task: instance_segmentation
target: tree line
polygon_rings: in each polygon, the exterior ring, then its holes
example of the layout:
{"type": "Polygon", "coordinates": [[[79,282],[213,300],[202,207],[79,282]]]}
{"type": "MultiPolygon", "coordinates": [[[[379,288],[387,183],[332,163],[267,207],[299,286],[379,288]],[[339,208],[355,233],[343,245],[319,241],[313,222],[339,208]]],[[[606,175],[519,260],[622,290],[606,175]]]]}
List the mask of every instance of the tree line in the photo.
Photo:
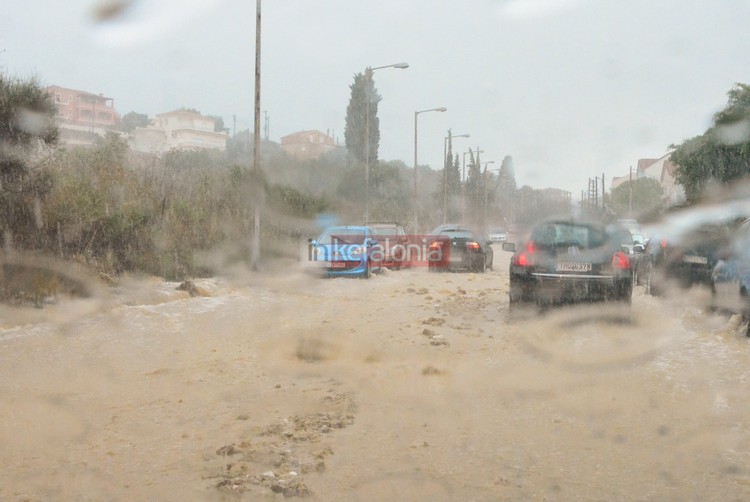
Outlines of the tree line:
{"type": "MultiPolygon", "coordinates": [[[[67,147],[59,144],[55,103],[36,79],[21,79],[0,74],[0,233],[3,254],[37,253],[85,263],[109,275],[133,270],[175,279],[213,273],[247,261],[252,210],[259,204],[267,214],[262,229],[263,257],[297,259],[299,241],[320,231],[319,221],[362,224],[364,142],[355,142],[314,160],[291,159],[276,143],[262,142],[263,173],[252,173],[252,154],[242,132],[229,139],[226,151],[173,151],[157,156],[132,151],[121,135],[110,133],[98,139],[93,147],[67,147]]],[[[512,222],[525,224],[569,206],[569,202],[552,199],[529,187],[516,187],[512,157],[506,157],[499,169],[490,169],[475,150],[470,152],[464,180],[462,160],[451,149],[446,156],[448,202],[446,220],[466,222],[479,230],[512,222]]],[[[728,107],[715,115],[713,126],[704,134],[674,147],[673,159],[679,166],[676,177],[686,188],[690,201],[697,201],[707,185],[732,183],[749,175],[747,125],[750,120],[750,87],[739,83],[730,91],[728,107]]],[[[412,192],[413,169],[400,161],[381,161],[377,156],[379,137],[374,119],[370,144],[371,220],[409,222],[413,207],[412,192]]],[[[421,166],[419,216],[424,233],[443,221],[443,172],[421,166]]],[[[354,124],[363,122],[347,119],[351,138],[361,137],[354,124]]],[[[624,206],[623,193],[611,193],[613,203],[624,206]]],[[[361,104],[348,107],[352,114],[363,109],[361,104]]],[[[361,95],[375,97],[377,91],[361,95]]]]}
{"type": "MultiPolygon", "coordinates": [[[[728,100],[724,108],[713,115],[712,124],[704,133],[669,146],[671,151],[670,159],[676,166],[675,179],[684,189],[688,205],[695,205],[713,196],[715,192],[737,187],[740,183],[746,183],[750,174],[750,84],[737,83],[727,92],[728,100]]],[[[610,193],[606,200],[610,208],[623,217],[634,212],[647,218],[655,218],[664,210],[663,193],[659,181],[648,178],[642,178],[621,184],[610,193]]]]}

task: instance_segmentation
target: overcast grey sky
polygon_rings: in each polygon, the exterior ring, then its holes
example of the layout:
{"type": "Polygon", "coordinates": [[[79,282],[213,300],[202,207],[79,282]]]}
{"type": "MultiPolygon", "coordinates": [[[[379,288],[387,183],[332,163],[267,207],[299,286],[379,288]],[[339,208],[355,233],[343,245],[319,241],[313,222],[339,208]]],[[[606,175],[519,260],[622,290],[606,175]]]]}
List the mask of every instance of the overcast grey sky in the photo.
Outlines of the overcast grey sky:
{"type": "MultiPolygon", "coordinates": [[[[454,141],[454,152],[480,147],[497,168],[505,155],[513,156],[518,184],[536,188],[557,187],[572,191],[576,201],[590,177],[624,175],[638,158],[663,156],[669,145],[702,133],[710,125],[711,115],[726,104],[726,92],[737,82],[750,83],[750,3],[746,0],[460,0],[264,0],[262,12],[262,107],[270,116],[270,140],[304,129],[332,130],[343,144],[345,115],[354,74],[373,67],[408,61],[410,68],[376,70],[375,83],[382,97],[380,158],[414,164],[414,111],[447,106],[448,112],[419,114],[419,163],[440,167],[446,130],[472,137],[454,141]]],[[[105,2],[88,0],[44,1],[3,0],[0,10],[0,69],[17,76],[37,75],[44,83],[86,90],[112,97],[120,114],[134,111],[152,116],[184,106],[223,117],[230,128],[236,114],[238,131],[252,125],[255,28],[255,2],[226,0],[135,0],[117,22],[95,23],[93,12],[105,2]]]]}

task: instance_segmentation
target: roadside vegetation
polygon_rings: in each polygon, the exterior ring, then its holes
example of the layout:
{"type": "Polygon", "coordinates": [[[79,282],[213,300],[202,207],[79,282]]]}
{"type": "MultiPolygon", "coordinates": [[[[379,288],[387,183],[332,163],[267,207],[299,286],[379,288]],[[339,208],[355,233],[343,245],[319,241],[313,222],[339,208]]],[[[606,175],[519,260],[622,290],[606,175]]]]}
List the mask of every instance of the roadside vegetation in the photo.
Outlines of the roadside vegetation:
{"type": "Polygon", "coordinates": [[[741,181],[746,181],[750,171],[750,84],[737,83],[728,93],[728,102],[724,109],[714,114],[712,126],[703,134],[689,139],[678,145],[673,145],[675,149],[671,159],[679,166],[676,177],[677,181],[683,185],[689,202],[694,203],[700,201],[712,188],[731,186],[741,181]]]}
{"type": "MultiPolygon", "coordinates": [[[[211,274],[248,261],[253,209],[257,203],[266,214],[261,231],[262,254],[265,259],[297,259],[300,240],[320,232],[320,221],[353,224],[362,223],[364,188],[363,145],[355,144],[349,149],[340,148],[315,160],[298,161],[286,155],[276,143],[262,142],[262,176],[253,174],[247,130],[230,139],[226,151],[173,151],[158,156],[131,151],[122,135],[113,131],[90,147],[65,147],[58,145],[54,102],[36,79],[23,80],[0,74],[0,230],[3,256],[44,256],[80,263],[111,279],[124,272],[139,272],[176,280],[211,274]]],[[[467,180],[462,186],[458,177],[459,155],[450,152],[449,220],[463,220],[480,229],[513,221],[522,223],[566,209],[531,187],[516,188],[512,158],[506,157],[497,173],[491,172],[472,151],[467,166],[467,180]]],[[[700,190],[711,182],[730,183],[750,173],[750,142],[745,135],[729,134],[749,127],[750,87],[740,83],[730,91],[728,108],[714,116],[716,123],[709,131],[676,147],[674,157],[680,164],[678,178],[686,187],[692,203],[698,199],[700,190]]],[[[370,148],[370,220],[411,222],[413,169],[402,162],[377,160],[378,135],[373,132],[370,148]]],[[[442,173],[420,165],[420,231],[425,231],[442,222],[442,173]]],[[[641,196],[658,197],[655,187],[639,182],[633,201],[641,206],[641,196]]],[[[612,194],[611,201],[619,213],[630,201],[623,190],[612,194]]],[[[129,113],[126,127],[145,122],[143,114],[129,113]]],[[[363,131],[350,130],[346,138],[358,138],[363,131]]],[[[347,119],[347,124],[361,124],[361,117],[347,119]]],[[[350,115],[363,108],[362,104],[348,108],[350,115]]]]}

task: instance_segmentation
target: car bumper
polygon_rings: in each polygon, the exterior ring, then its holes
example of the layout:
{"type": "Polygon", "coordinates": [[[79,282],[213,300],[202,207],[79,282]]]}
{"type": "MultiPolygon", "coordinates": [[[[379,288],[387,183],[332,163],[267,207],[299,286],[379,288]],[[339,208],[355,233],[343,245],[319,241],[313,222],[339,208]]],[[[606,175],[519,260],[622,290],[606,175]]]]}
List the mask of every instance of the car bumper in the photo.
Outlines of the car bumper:
{"type": "Polygon", "coordinates": [[[668,267],[665,272],[666,278],[676,280],[682,287],[689,287],[696,284],[709,285],[711,284],[712,267],[705,265],[680,264],[676,266],[668,267]]]}
{"type": "Polygon", "coordinates": [[[472,253],[451,253],[447,258],[439,261],[432,261],[428,262],[428,267],[432,270],[460,271],[471,270],[478,270],[483,269],[485,258],[484,254],[472,253]]]}
{"type": "Polygon", "coordinates": [[[630,298],[632,292],[632,278],[629,274],[625,275],[605,275],[595,276],[564,274],[548,274],[531,273],[527,274],[511,274],[511,297],[524,301],[533,301],[539,303],[561,303],[630,298]]]}
{"type": "Polygon", "coordinates": [[[323,267],[325,277],[357,277],[366,276],[368,271],[366,262],[349,262],[341,261],[339,262],[332,262],[327,266],[323,267]]]}

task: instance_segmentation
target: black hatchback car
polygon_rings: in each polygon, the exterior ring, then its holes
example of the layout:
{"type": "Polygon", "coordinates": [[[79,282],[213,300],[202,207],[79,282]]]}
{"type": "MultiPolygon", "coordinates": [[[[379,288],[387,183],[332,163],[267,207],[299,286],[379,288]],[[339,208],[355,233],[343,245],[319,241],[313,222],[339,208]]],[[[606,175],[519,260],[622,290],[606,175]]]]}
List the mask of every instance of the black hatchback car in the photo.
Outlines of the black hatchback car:
{"type": "Polygon", "coordinates": [[[622,248],[623,229],[616,227],[608,227],[598,222],[584,222],[571,219],[558,219],[544,221],[534,226],[527,239],[517,248],[514,243],[504,243],[503,250],[514,252],[510,265],[510,304],[529,302],[540,304],[573,303],[588,301],[616,301],[629,303],[632,295],[633,279],[629,256],[622,248]]]}
{"type": "Polygon", "coordinates": [[[434,230],[430,241],[428,257],[428,271],[469,271],[482,272],[492,268],[494,253],[491,245],[485,236],[476,233],[467,227],[456,225],[441,225],[434,230]]]}

